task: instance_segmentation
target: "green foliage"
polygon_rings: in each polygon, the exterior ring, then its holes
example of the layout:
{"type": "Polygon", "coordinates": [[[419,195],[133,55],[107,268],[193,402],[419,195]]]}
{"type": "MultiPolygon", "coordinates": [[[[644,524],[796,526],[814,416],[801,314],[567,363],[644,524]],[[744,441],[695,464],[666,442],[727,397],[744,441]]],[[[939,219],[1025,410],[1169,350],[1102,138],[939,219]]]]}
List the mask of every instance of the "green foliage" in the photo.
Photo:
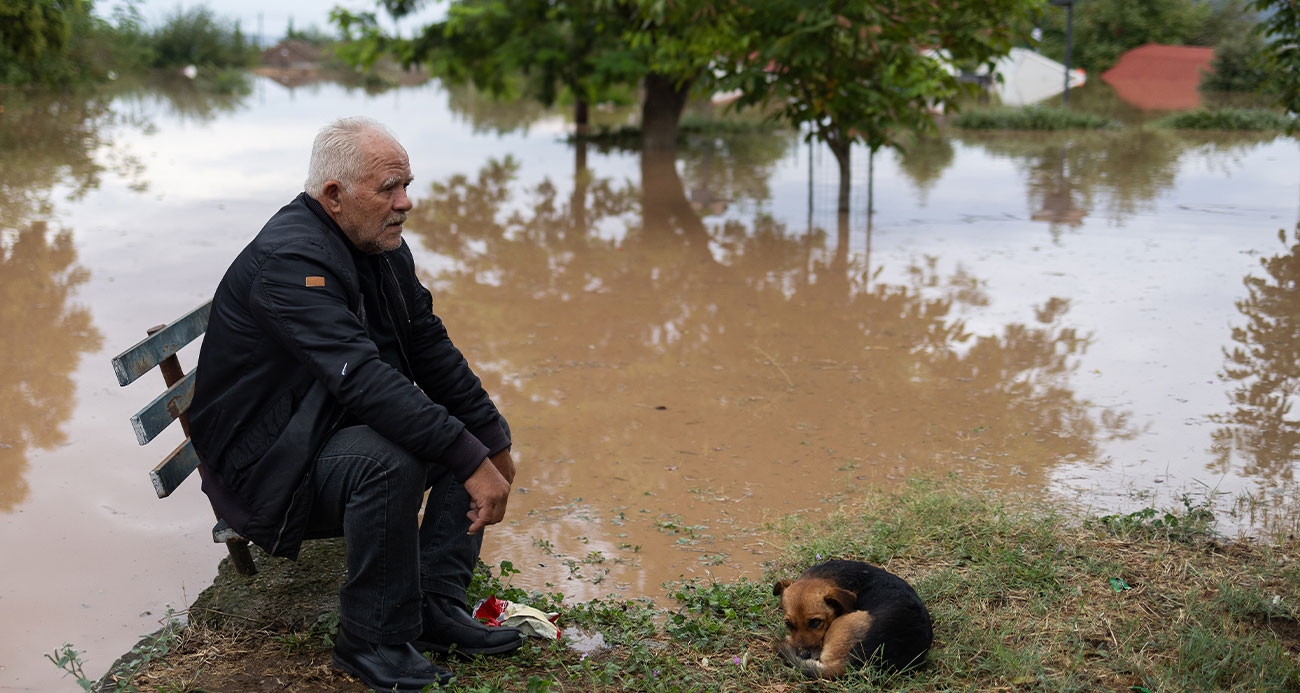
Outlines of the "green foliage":
{"type": "Polygon", "coordinates": [[[599,5],[623,13],[624,20],[615,27],[619,30],[610,59],[628,67],[642,65],[633,74],[639,78],[651,74],[661,76],[676,87],[684,88],[702,79],[703,86],[713,84],[708,69],[720,56],[734,52],[742,46],[736,42],[743,40],[744,22],[750,11],[739,3],[716,3],[703,0],[688,0],[684,2],[664,2],[660,0],[630,0],[623,2],[599,1],[599,5]]]}
{"type": "Polygon", "coordinates": [[[1162,511],[1149,507],[1126,514],[1111,514],[1098,517],[1093,522],[1118,535],[1126,537],[1140,536],[1164,538],[1181,541],[1189,541],[1210,535],[1216,520],[1213,511],[1206,502],[1195,502],[1185,494],[1181,500],[1184,506],[1181,512],[1171,509],[1162,511]]]}
{"type": "Polygon", "coordinates": [[[296,28],[291,19],[286,30],[285,36],[283,38],[287,40],[296,40],[316,46],[321,47],[333,44],[336,39],[336,37],[327,31],[313,25],[305,29],[300,29],[296,28]]]}
{"type": "Polygon", "coordinates": [[[218,72],[223,68],[244,68],[254,63],[257,48],[245,38],[237,24],[216,17],[205,5],[185,11],[177,9],[164,25],[152,31],[145,27],[138,5],[140,0],[128,0],[115,6],[108,21],[91,16],[89,2],[45,0],[0,0],[0,84],[23,85],[66,85],[107,80],[123,74],[155,68],[176,68],[194,64],[208,77],[206,85],[224,93],[238,93],[243,79],[218,72]]]}
{"type": "Polygon", "coordinates": [[[148,68],[153,64],[155,57],[153,42],[138,5],[141,0],[127,0],[114,6],[111,16],[111,20],[98,26],[93,40],[99,46],[98,51],[101,57],[100,67],[111,66],[114,71],[121,73],[140,71],[148,68]]]}
{"type": "Polygon", "coordinates": [[[497,575],[493,575],[491,568],[480,561],[467,589],[467,599],[471,607],[486,598],[494,597],[507,601],[525,604],[546,612],[558,611],[561,606],[562,595],[555,593],[544,594],[531,592],[510,585],[510,577],[521,572],[511,561],[504,560],[499,563],[497,575]]]}
{"type": "Polygon", "coordinates": [[[87,9],[81,1],[62,2],[55,0],[7,0],[0,4],[0,46],[10,58],[26,62],[34,62],[52,54],[56,55],[65,52],[69,43],[75,18],[86,13],[87,9]]]}
{"type": "Polygon", "coordinates": [[[1194,130],[1280,131],[1295,127],[1296,118],[1283,115],[1275,111],[1263,109],[1249,109],[1226,108],[1212,110],[1200,109],[1175,113],[1158,120],[1153,124],[1158,127],[1194,130]]]}
{"type": "Polygon", "coordinates": [[[1262,40],[1257,32],[1246,31],[1226,38],[1216,45],[1210,71],[1203,73],[1200,85],[1201,90],[1230,92],[1235,91],[1257,92],[1264,88],[1268,77],[1261,67],[1259,58],[1264,48],[1262,40]]]}
{"type": "Polygon", "coordinates": [[[176,619],[174,611],[169,607],[160,630],[144,638],[126,654],[113,664],[101,680],[95,681],[87,678],[84,673],[84,665],[80,658],[81,652],[75,650],[71,644],[65,643],[52,653],[45,655],[46,659],[75,678],[76,683],[85,691],[115,691],[119,693],[134,693],[140,689],[131,682],[135,674],[147,668],[151,662],[165,658],[176,646],[182,627],[176,619]]]}
{"type": "Polygon", "coordinates": [[[1217,46],[1223,42],[1255,30],[1257,23],[1256,13],[1250,8],[1250,0],[1207,0],[1203,3],[1208,7],[1207,17],[1199,29],[1186,42],[1191,45],[1206,46],[1217,46]]]}
{"type": "Polygon", "coordinates": [[[1252,0],[1251,7],[1265,16],[1261,29],[1268,43],[1262,52],[1260,60],[1268,77],[1268,87],[1276,96],[1278,104],[1291,113],[1300,114],[1300,4],[1292,0],[1252,0]]]}
{"type": "Polygon", "coordinates": [[[194,65],[202,68],[243,67],[252,64],[256,54],[255,47],[244,36],[237,23],[219,18],[205,4],[185,9],[177,8],[151,36],[154,53],[153,67],[170,68],[194,65]]]}
{"type": "Polygon", "coordinates": [[[94,691],[95,682],[85,677],[84,666],[80,659],[81,651],[77,651],[70,643],[64,643],[60,648],[44,656],[55,665],[73,677],[78,686],[84,691],[94,691]]]}
{"type": "Polygon", "coordinates": [[[88,5],[78,0],[2,0],[0,4],[0,83],[24,85],[29,84],[66,84],[78,81],[85,62],[79,59],[77,39],[87,33],[91,20],[88,5]]]}
{"type": "Polygon", "coordinates": [[[774,105],[777,115],[829,145],[841,169],[840,209],[847,210],[850,145],[859,141],[873,151],[885,146],[901,147],[912,137],[935,132],[935,109],[957,107],[960,99],[977,91],[979,86],[958,80],[957,68],[989,64],[1008,52],[1020,35],[1013,27],[1040,5],[1039,0],[996,0],[974,3],[933,3],[926,0],[896,0],[884,4],[860,0],[833,5],[809,4],[792,0],[775,0],[755,5],[752,13],[739,16],[743,42],[728,54],[725,82],[743,89],[738,106],[774,105]]]}
{"type": "Polygon", "coordinates": [[[1109,129],[1118,127],[1117,122],[1094,114],[1062,108],[1037,106],[1029,107],[982,108],[959,113],[949,121],[953,127],[976,130],[1030,130],[1109,129]]]}
{"type": "MultiPolygon", "coordinates": [[[[331,21],[339,30],[342,40],[334,49],[334,57],[348,65],[369,71],[379,59],[388,52],[398,53],[399,42],[386,36],[379,26],[376,14],[369,12],[354,13],[344,8],[336,6],[331,12],[330,17],[331,21]]],[[[411,58],[410,52],[402,51],[399,55],[404,58],[411,58]]]]}
{"type": "MultiPolygon", "coordinates": [[[[368,69],[382,56],[391,56],[404,65],[425,64],[431,73],[454,83],[468,83],[499,98],[530,97],[548,105],[563,101],[573,103],[580,133],[586,124],[588,104],[614,100],[641,84],[645,89],[642,128],[643,142],[672,144],[685,98],[697,87],[711,82],[709,68],[718,55],[734,50],[736,5],[720,5],[702,0],[668,3],[653,0],[583,0],[558,4],[541,0],[459,0],[448,5],[445,20],[426,26],[411,40],[387,35],[379,26],[374,14],[336,9],[331,18],[347,38],[336,54],[349,64],[368,69]]],[[[393,0],[384,3],[390,12],[407,13],[412,3],[393,0]]]]}
{"type": "MultiPolygon", "coordinates": [[[[1207,35],[1203,28],[1211,25],[1214,14],[1210,4],[1191,0],[1147,0],[1143,2],[1128,0],[1088,0],[1074,4],[1071,67],[1083,67],[1092,77],[1112,67],[1123,52],[1148,43],[1182,45],[1207,35]]],[[[1063,61],[1067,14],[1064,8],[1048,6],[1043,9],[1040,22],[1042,36],[1039,46],[1042,53],[1058,61],[1063,61]]]]}
{"type": "MultiPolygon", "coordinates": [[[[443,20],[424,27],[412,40],[388,36],[380,28],[374,13],[355,13],[336,8],[331,18],[347,39],[338,54],[349,64],[369,69],[381,56],[390,55],[404,65],[425,64],[431,73],[454,84],[468,83],[499,98],[532,97],[550,106],[564,94],[574,101],[588,103],[604,100],[605,93],[621,84],[634,84],[641,71],[639,64],[605,54],[615,46],[621,14],[595,1],[549,3],[538,0],[492,0],[488,2],[452,2],[443,20]]],[[[400,16],[410,8],[389,6],[400,16]]]]}
{"type": "Polygon", "coordinates": [[[736,584],[716,583],[702,584],[697,580],[668,584],[669,595],[683,606],[669,618],[665,629],[670,636],[703,652],[712,654],[734,646],[730,636],[734,638],[734,631],[747,631],[752,635],[772,635],[775,631],[776,615],[772,608],[772,586],[742,579],[736,584]]]}

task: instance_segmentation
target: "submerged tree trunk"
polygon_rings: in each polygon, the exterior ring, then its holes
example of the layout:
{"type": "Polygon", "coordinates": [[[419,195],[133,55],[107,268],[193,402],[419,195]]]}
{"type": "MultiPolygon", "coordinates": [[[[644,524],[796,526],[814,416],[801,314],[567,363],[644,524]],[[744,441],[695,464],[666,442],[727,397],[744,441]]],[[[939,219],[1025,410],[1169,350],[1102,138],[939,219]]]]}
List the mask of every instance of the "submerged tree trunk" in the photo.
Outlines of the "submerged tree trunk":
{"type": "Polygon", "coordinates": [[[586,137],[589,133],[589,103],[584,99],[576,99],[575,104],[574,118],[575,126],[575,136],[580,139],[586,137]]]}
{"type": "Polygon", "coordinates": [[[828,144],[838,164],[839,170],[839,179],[837,213],[847,215],[850,207],[851,175],[851,140],[839,137],[832,137],[828,139],[828,144]]]}
{"type": "Polygon", "coordinates": [[[691,85],[695,82],[693,78],[679,84],[668,76],[652,73],[645,77],[643,84],[645,92],[641,119],[643,152],[675,152],[678,125],[691,85]]]}
{"type": "Polygon", "coordinates": [[[587,167],[587,141],[580,137],[575,140],[574,175],[574,185],[570,203],[570,211],[571,227],[575,233],[574,237],[585,237],[587,232],[586,203],[587,193],[591,177],[587,167]]]}

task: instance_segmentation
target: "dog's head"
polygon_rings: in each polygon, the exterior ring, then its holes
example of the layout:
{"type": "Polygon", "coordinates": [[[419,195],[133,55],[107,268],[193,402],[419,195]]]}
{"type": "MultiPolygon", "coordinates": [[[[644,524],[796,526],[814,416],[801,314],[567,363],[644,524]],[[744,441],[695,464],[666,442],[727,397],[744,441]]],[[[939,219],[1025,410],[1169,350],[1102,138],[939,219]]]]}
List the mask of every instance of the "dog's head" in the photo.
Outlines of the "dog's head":
{"type": "Polygon", "coordinates": [[[823,578],[802,578],[798,580],[782,580],[774,583],[773,594],[780,596],[786,630],[786,642],[801,658],[814,659],[818,657],[828,628],[834,619],[853,609],[856,595],[823,578]]]}

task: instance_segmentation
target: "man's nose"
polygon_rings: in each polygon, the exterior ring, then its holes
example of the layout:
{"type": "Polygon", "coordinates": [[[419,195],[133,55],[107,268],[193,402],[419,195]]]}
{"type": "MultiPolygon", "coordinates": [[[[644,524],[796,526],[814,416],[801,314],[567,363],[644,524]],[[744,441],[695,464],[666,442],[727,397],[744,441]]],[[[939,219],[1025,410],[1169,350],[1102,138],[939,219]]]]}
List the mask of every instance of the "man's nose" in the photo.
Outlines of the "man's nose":
{"type": "Polygon", "coordinates": [[[414,206],[405,189],[400,189],[394,197],[392,208],[397,211],[409,211],[414,206]]]}

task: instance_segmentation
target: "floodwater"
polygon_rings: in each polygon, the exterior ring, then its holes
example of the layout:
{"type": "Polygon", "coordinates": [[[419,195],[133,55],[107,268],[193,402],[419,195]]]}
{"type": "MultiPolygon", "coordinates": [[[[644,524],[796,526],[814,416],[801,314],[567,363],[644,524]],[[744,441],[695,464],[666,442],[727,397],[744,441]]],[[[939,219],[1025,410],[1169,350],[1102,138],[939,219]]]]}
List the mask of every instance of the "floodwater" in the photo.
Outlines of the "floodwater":
{"type": "MultiPolygon", "coordinates": [[[[763,523],[798,512],[813,516],[868,488],[896,486],[910,477],[954,472],[1012,489],[1051,493],[1110,513],[1221,492],[1253,499],[1254,516],[1223,514],[1223,525],[1247,527],[1271,506],[1288,502],[1300,433],[1287,408],[1295,388],[1300,309],[1300,148],[1294,138],[1191,136],[1136,127],[1106,134],[961,136],[922,143],[909,155],[855,152],[852,212],[837,218],[834,157],[790,133],[690,139],[672,163],[567,144],[563,113],[489,104],[431,83],[377,94],[328,83],[289,88],[259,77],[248,97],[205,97],[183,89],[128,89],[100,97],[51,101],[5,92],[0,127],[0,543],[5,553],[0,605],[0,690],[44,690],[71,686],[43,656],[67,640],[83,651],[87,674],[97,675],[172,608],[181,610],[208,584],[225,549],[210,542],[211,511],[193,481],[166,500],[155,499],[146,471],[180,439],[173,430],[141,450],[126,419],[162,387],[156,375],[119,389],[108,360],[159,324],[206,300],[230,260],[273,211],[299,191],[314,130],[332,118],[359,112],[388,122],[412,154],[416,207],[406,231],[438,311],[512,423],[519,474],[506,523],[489,531],[484,560],[514,562],[514,583],[583,599],[607,595],[658,597],[663,580],[758,575],[775,549],[763,523]]],[[[616,125],[633,116],[612,110],[599,117],[616,125]]]]}

